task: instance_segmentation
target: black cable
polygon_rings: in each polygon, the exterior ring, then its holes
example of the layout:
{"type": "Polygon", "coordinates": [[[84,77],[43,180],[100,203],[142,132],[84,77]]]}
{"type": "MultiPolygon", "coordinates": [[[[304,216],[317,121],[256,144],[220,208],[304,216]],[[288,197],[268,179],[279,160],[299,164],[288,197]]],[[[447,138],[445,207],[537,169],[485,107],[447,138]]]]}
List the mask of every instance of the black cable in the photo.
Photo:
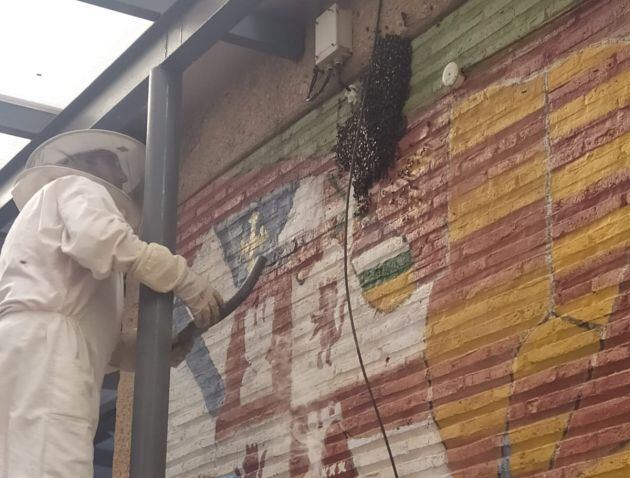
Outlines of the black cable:
{"type": "Polygon", "coordinates": [[[319,75],[322,71],[321,70],[318,66],[314,66],[313,72],[306,99],[307,102],[311,101],[314,93],[315,86],[317,82],[319,75]]]}
{"type": "Polygon", "coordinates": [[[327,86],[331,79],[333,70],[331,68],[327,69],[326,74],[324,81],[319,89],[314,96],[308,101],[311,101],[321,95],[327,86]]]}
{"type": "Polygon", "coordinates": [[[341,72],[342,64],[341,62],[336,62],[335,64],[335,68],[336,78],[339,86],[340,86],[346,91],[350,91],[350,87],[343,81],[341,72]]]}
{"type": "MultiPolygon", "coordinates": [[[[388,453],[391,465],[395,478],[399,478],[394,458],[380,412],[374,396],[371,384],[367,375],[358,340],[351,303],[348,274],[348,235],[349,215],[351,188],[359,136],[364,113],[364,106],[366,95],[371,83],[372,78],[372,69],[368,69],[368,75],[365,87],[363,90],[359,107],[359,115],[356,128],[349,169],[349,175],[346,195],[343,249],[344,247],[344,279],[348,312],[356,350],[363,377],[370,397],[388,453]]],[[[374,32],[374,41],[372,51],[373,58],[380,32],[380,23],[383,0],[379,0],[374,32]]]]}

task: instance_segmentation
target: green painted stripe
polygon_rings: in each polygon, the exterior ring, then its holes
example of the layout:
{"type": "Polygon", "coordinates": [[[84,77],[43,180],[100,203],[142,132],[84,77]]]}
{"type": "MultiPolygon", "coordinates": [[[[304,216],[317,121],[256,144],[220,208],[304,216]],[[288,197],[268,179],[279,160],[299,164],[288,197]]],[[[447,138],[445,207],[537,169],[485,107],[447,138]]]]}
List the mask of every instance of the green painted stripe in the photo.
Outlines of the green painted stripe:
{"type": "Polygon", "coordinates": [[[410,97],[405,108],[406,113],[427,104],[446,92],[441,83],[441,71],[448,62],[455,61],[464,69],[480,62],[528,35],[585,0],[471,0],[455,12],[414,40],[413,74],[410,97]]]}
{"type": "MultiPolygon", "coordinates": [[[[441,83],[441,71],[449,61],[456,61],[464,68],[469,68],[530,34],[585,0],[469,0],[441,21],[413,40],[413,73],[411,84],[410,97],[405,108],[406,113],[424,106],[447,93],[441,83]]],[[[336,141],[337,125],[349,117],[349,106],[344,102],[340,102],[340,93],[303,116],[282,132],[248,155],[230,171],[228,175],[240,175],[252,169],[294,156],[317,156],[330,153],[336,141]]]]}
{"type": "Polygon", "coordinates": [[[408,250],[374,267],[363,272],[358,275],[361,288],[365,291],[371,289],[396,277],[402,273],[410,269],[412,265],[412,260],[411,251],[408,250]]]}

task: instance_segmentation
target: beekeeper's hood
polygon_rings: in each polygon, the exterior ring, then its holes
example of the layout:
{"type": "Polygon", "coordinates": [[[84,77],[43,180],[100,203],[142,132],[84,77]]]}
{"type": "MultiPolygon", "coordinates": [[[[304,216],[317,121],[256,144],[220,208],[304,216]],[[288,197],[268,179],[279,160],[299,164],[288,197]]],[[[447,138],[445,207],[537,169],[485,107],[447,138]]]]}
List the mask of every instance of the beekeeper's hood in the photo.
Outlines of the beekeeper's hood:
{"type": "Polygon", "coordinates": [[[91,129],[68,132],[52,138],[42,144],[30,155],[25,168],[18,177],[12,192],[13,198],[19,210],[41,188],[48,183],[63,176],[76,175],[87,177],[105,186],[112,196],[116,204],[132,227],[136,229],[139,225],[144,172],[145,146],[137,140],[117,132],[91,129]]]}

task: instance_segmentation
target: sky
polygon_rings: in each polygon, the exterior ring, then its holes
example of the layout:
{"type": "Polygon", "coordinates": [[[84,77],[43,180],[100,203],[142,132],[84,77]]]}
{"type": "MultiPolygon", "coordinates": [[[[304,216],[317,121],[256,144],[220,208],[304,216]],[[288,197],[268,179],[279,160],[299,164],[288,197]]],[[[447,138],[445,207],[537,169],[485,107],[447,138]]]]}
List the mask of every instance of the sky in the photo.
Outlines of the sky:
{"type": "MultiPolygon", "coordinates": [[[[0,0],[0,97],[35,103],[38,107],[55,113],[64,108],[151,25],[150,21],[109,10],[76,0],[0,0]]],[[[0,133],[0,167],[28,142],[0,133]]]]}

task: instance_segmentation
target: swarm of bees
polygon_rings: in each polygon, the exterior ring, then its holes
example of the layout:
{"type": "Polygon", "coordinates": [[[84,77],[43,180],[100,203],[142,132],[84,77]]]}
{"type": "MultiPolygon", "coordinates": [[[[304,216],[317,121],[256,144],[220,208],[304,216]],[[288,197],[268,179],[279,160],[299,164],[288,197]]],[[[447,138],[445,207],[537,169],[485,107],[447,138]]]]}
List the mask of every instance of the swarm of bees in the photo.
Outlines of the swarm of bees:
{"type": "Polygon", "coordinates": [[[349,171],[353,153],[356,157],[352,181],[355,198],[357,202],[356,215],[364,215],[369,208],[369,190],[373,184],[383,178],[397,157],[398,143],[405,133],[406,125],[403,110],[405,103],[408,98],[411,73],[412,48],[409,40],[396,35],[378,37],[367,75],[368,79],[363,104],[363,114],[360,108],[342,125],[338,126],[337,143],[334,149],[338,163],[344,170],[349,171]]]}

